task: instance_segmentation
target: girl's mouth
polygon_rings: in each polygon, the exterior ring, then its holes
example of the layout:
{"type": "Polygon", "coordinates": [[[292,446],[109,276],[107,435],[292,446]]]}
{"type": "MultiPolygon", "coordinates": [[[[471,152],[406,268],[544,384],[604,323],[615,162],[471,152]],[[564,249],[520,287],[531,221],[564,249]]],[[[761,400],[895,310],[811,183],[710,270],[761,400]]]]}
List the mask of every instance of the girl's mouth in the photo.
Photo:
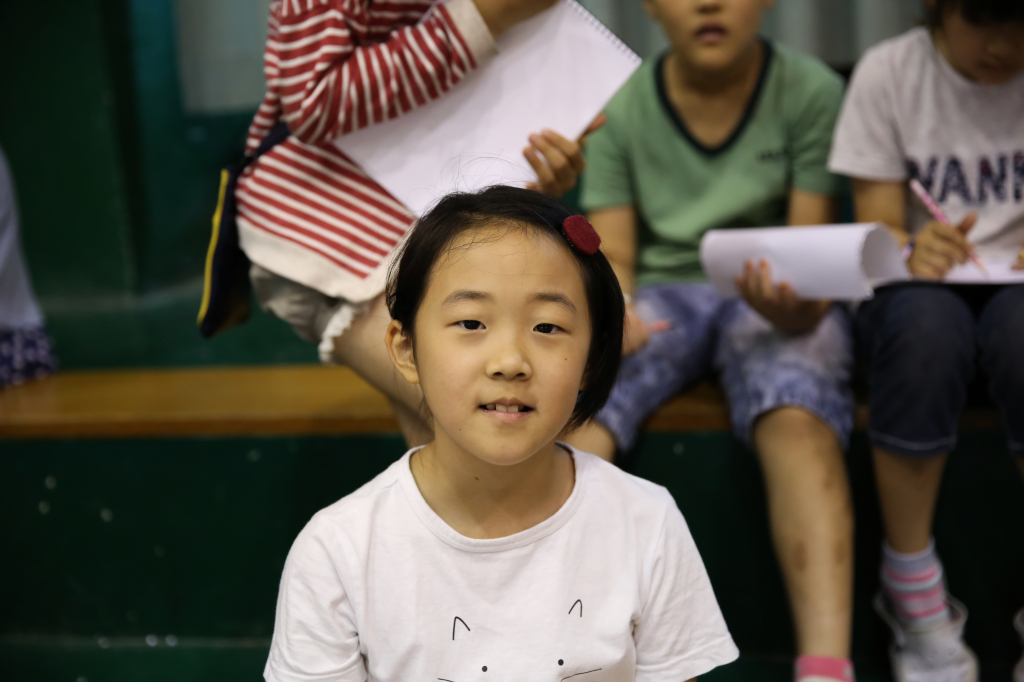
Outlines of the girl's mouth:
{"type": "Polygon", "coordinates": [[[481,409],[490,412],[509,414],[525,413],[532,412],[534,408],[524,405],[508,405],[493,403],[489,404],[483,404],[478,407],[481,409]]]}

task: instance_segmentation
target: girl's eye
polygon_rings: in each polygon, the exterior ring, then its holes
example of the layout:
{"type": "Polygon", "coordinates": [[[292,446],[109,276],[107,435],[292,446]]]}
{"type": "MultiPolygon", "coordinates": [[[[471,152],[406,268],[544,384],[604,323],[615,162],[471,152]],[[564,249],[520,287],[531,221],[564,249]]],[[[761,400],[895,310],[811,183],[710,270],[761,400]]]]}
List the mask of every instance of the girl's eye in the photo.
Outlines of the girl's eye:
{"type": "Polygon", "coordinates": [[[550,334],[561,329],[556,325],[548,323],[543,323],[535,326],[534,330],[540,333],[545,334],[550,334]]]}
{"type": "Polygon", "coordinates": [[[478,330],[483,328],[482,323],[476,320],[463,320],[458,322],[461,327],[467,330],[478,330]]]}

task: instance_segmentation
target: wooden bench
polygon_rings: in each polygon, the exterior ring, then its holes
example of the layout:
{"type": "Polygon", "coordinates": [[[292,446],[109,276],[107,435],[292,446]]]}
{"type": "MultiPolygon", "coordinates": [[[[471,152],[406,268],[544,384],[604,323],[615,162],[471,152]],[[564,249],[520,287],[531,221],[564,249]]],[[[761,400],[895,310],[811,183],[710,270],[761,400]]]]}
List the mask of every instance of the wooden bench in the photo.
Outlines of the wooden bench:
{"type": "MultiPolygon", "coordinates": [[[[347,368],[310,365],[85,371],[64,372],[41,381],[0,390],[0,438],[93,438],[259,435],[313,435],[393,432],[399,430],[385,398],[347,368]]],[[[649,419],[646,428],[657,431],[716,431],[729,429],[728,413],[720,389],[707,382],[671,400],[649,419]]],[[[965,428],[998,428],[998,416],[989,410],[965,414],[965,428]]],[[[863,405],[858,410],[858,428],[866,425],[866,411],[863,405]]]]}

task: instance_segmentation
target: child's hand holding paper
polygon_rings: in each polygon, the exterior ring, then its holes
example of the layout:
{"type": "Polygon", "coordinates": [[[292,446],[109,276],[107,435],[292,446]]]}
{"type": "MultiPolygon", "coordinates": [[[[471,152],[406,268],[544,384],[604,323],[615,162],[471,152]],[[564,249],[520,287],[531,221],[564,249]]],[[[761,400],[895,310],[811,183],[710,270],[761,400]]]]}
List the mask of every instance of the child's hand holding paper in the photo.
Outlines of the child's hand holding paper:
{"type": "Polygon", "coordinates": [[[780,330],[792,334],[801,334],[815,329],[829,309],[831,302],[827,301],[800,299],[788,283],[783,282],[776,286],[772,282],[770,265],[762,259],[757,266],[751,261],[746,261],[743,276],[735,278],[736,287],[739,293],[754,310],[780,330]]]}
{"type": "Polygon", "coordinates": [[[537,181],[528,183],[527,188],[558,198],[573,188],[585,167],[585,162],[582,148],[587,136],[596,131],[605,124],[606,117],[603,113],[598,115],[579,139],[574,142],[553,131],[547,130],[529,136],[530,145],[523,150],[523,154],[537,175],[537,181]]]}

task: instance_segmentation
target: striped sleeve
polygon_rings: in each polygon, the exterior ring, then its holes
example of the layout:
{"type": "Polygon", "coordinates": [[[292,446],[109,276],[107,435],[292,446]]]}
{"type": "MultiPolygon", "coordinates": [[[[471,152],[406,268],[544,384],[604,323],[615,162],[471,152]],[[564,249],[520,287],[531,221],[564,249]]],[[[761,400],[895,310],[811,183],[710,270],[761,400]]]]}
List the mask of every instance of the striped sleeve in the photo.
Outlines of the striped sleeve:
{"type": "Polygon", "coordinates": [[[495,50],[494,42],[472,0],[452,0],[439,4],[423,15],[423,3],[408,0],[284,0],[272,6],[265,63],[269,94],[254,123],[270,124],[279,113],[297,139],[308,144],[322,143],[361,128],[397,117],[447,92],[495,50]],[[389,29],[397,24],[414,22],[421,15],[423,20],[396,30],[389,29]],[[385,31],[378,43],[375,28],[385,31]]]}

